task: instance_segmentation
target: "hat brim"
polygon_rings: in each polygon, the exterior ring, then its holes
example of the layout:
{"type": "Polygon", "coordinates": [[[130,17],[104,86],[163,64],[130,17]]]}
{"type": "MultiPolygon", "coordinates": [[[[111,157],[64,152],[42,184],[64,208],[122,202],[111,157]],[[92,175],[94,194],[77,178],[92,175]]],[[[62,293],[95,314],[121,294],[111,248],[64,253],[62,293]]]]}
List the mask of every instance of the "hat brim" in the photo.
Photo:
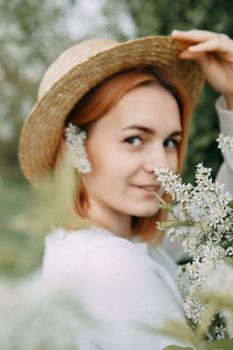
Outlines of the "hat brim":
{"type": "Polygon", "coordinates": [[[141,38],[123,43],[120,43],[113,47],[91,57],[82,63],[74,67],[59,80],[52,87],[36,104],[28,116],[25,120],[21,134],[19,146],[19,159],[24,174],[27,179],[33,183],[36,184],[41,175],[53,169],[60,140],[65,120],[68,114],[82,97],[86,93],[100,82],[116,73],[125,69],[145,65],[155,65],[163,71],[171,78],[173,82],[182,88],[189,102],[189,105],[191,110],[195,107],[202,89],[204,78],[199,66],[195,61],[179,60],[180,47],[178,43],[166,36],[150,36],[152,37],[141,38]]]}

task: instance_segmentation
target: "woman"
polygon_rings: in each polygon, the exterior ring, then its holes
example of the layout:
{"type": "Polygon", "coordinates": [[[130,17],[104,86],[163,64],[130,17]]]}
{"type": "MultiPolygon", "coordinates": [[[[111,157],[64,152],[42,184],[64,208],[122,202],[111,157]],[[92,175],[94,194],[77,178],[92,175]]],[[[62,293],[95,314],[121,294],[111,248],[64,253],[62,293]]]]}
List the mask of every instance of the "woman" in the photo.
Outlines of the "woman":
{"type": "MultiPolygon", "coordinates": [[[[62,153],[68,151],[73,165],[77,170],[78,195],[75,199],[76,212],[83,226],[76,229],[58,228],[47,237],[43,271],[43,280],[49,290],[55,291],[67,289],[78,296],[91,316],[98,321],[99,328],[85,326],[77,337],[79,349],[115,349],[120,350],[161,349],[170,344],[178,342],[158,334],[152,334],[138,325],[142,323],[159,329],[167,319],[184,320],[182,302],[174,280],[175,264],[161,245],[152,248],[150,242],[159,235],[155,231],[155,220],[163,216],[158,207],[158,202],[154,197],[154,191],[163,196],[163,191],[152,173],[155,167],[170,167],[175,173],[181,170],[186,144],[190,116],[200,94],[204,76],[222,96],[217,106],[222,131],[228,133],[233,130],[233,41],[227,36],[204,31],[194,30],[186,32],[173,31],[172,37],[148,37],[121,44],[108,40],[98,39],[84,42],[69,49],[56,60],[46,73],[39,88],[39,100],[25,122],[20,141],[20,161],[26,177],[35,185],[45,172],[56,168],[55,175],[59,170],[59,164],[62,153]]],[[[230,187],[232,163],[227,159],[220,175],[230,187]]]]}

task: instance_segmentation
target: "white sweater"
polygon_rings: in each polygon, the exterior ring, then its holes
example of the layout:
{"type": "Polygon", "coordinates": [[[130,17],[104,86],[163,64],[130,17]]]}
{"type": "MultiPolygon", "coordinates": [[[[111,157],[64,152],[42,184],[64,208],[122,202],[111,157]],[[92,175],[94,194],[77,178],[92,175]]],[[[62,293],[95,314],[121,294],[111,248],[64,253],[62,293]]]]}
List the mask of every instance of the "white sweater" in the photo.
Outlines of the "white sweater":
{"type": "Polygon", "coordinates": [[[103,326],[101,330],[84,325],[81,334],[77,336],[77,342],[81,350],[98,349],[97,344],[104,350],[149,350],[162,349],[167,345],[174,343],[179,346],[179,342],[160,335],[152,335],[137,327],[136,322],[144,323],[154,327],[159,327],[168,319],[184,320],[182,301],[174,280],[176,265],[161,246],[150,252],[146,242],[133,242],[116,236],[103,228],[94,225],[89,228],[75,231],[68,233],[61,229],[55,230],[46,240],[43,275],[44,282],[49,291],[63,291],[68,289],[73,291],[89,315],[99,320],[99,324],[103,326]]]}
{"type": "MultiPolygon", "coordinates": [[[[77,336],[78,350],[160,350],[169,345],[174,344],[182,346],[188,345],[158,333],[151,334],[137,324],[137,322],[149,325],[155,328],[161,327],[166,320],[174,319],[184,321],[184,315],[181,298],[174,279],[176,268],[176,264],[169,254],[175,255],[174,248],[165,242],[164,245],[151,250],[146,243],[126,240],[117,236],[103,228],[94,225],[89,228],[75,231],[68,233],[61,229],[57,229],[46,238],[46,243],[43,266],[43,280],[46,290],[50,292],[68,290],[76,296],[91,317],[97,319],[99,327],[94,327],[84,324],[77,336]]],[[[220,99],[216,105],[220,120],[221,130],[226,134],[233,134],[233,112],[224,110],[224,102],[220,99]]],[[[228,157],[220,169],[218,180],[226,183],[227,189],[233,192],[233,161],[228,157]]]]}

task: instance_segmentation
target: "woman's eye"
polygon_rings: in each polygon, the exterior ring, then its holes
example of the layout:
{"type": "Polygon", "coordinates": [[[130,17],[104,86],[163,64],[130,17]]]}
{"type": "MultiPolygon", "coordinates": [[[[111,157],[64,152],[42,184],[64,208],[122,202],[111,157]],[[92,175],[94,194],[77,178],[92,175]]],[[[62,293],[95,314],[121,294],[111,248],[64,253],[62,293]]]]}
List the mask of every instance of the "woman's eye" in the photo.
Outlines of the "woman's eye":
{"type": "Polygon", "coordinates": [[[129,143],[131,145],[136,146],[134,147],[141,145],[142,143],[142,138],[138,136],[134,136],[132,137],[127,137],[129,138],[125,139],[125,142],[129,143]]]}
{"type": "Polygon", "coordinates": [[[179,142],[177,141],[179,140],[173,139],[167,139],[166,141],[165,139],[164,146],[167,148],[177,148],[179,142]]]}

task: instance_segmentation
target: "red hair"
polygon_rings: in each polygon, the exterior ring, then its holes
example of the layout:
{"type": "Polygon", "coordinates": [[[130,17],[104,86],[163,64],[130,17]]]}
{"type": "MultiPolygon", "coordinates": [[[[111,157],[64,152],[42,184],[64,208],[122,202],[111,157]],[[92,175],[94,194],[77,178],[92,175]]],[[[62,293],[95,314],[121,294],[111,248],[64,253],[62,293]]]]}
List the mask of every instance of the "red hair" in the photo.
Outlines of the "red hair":
{"type": "MultiPolygon", "coordinates": [[[[129,91],[139,86],[146,85],[159,85],[168,91],[176,100],[179,108],[181,118],[182,130],[182,140],[178,152],[178,157],[179,161],[178,170],[180,173],[184,157],[187,141],[189,118],[189,109],[187,100],[182,90],[169,79],[158,69],[153,66],[144,66],[125,70],[110,77],[99,84],[82,97],[70,113],[66,120],[66,126],[71,122],[72,124],[84,126],[99,119],[108,111],[129,91]]],[[[152,218],[134,218],[131,235],[142,233],[142,236],[146,241],[152,238],[155,232],[155,222],[159,220],[165,220],[166,214],[160,211],[152,218]]],[[[76,206],[78,213],[81,217],[85,217],[85,209],[88,204],[86,191],[81,183],[79,197],[77,200],[76,206]]],[[[157,233],[157,237],[162,236],[157,233]]]]}

